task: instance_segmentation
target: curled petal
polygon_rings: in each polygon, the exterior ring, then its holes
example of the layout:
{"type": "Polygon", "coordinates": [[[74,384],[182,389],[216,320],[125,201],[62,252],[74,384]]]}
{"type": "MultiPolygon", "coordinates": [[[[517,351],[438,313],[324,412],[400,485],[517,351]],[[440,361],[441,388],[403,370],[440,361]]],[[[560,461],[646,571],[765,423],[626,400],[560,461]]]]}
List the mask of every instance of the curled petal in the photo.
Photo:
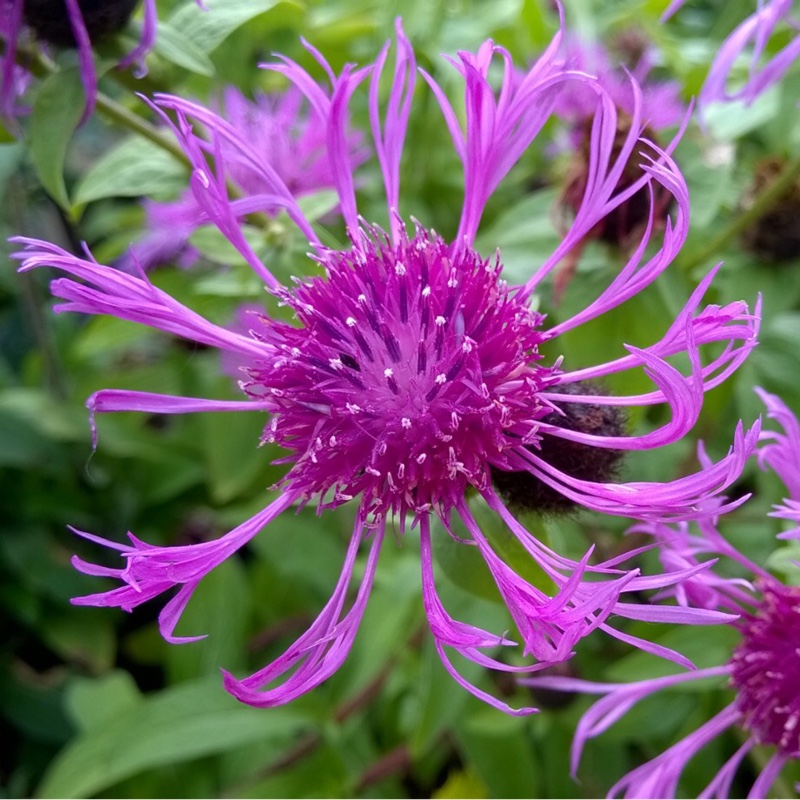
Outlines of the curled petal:
{"type": "Polygon", "coordinates": [[[359,520],[353,532],[340,578],[330,600],[312,625],[284,654],[267,666],[246,678],[239,680],[223,670],[225,689],[240,701],[261,708],[278,706],[290,702],[328,679],[341,665],[349,653],[368,600],[374,577],[381,545],[385,531],[385,524],[375,531],[364,575],[355,600],[349,611],[343,615],[343,608],[352,579],[357,553],[364,536],[364,522],[359,520]],[[283,682],[269,689],[262,688],[283,676],[295,667],[297,667],[283,682]]]}
{"type": "Polygon", "coordinates": [[[56,307],[55,311],[70,311],[89,314],[104,314],[139,323],[203,344],[253,357],[268,358],[269,348],[250,337],[233,333],[210,322],[153,285],[143,272],[135,276],[99,264],[93,260],[81,259],[48,242],[16,236],[10,241],[24,246],[24,250],[15,253],[12,257],[22,261],[20,272],[40,267],[52,267],[63,271],[85,282],[89,285],[66,279],[57,279],[51,283],[51,291],[55,296],[69,301],[56,307]]]}
{"type": "Polygon", "coordinates": [[[503,646],[513,646],[514,642],[470,625],[452,619],[441,603],[436,592],[433,570],[430,536],[430,524],[428,516],[420,517],[420,552],[422,575],[423,603],[437,651],[448,673],[464,688],[472,694],[495,708],[515,716],[525,715],[537,712],[535,708],[514,709],[471,683],[458,672],[447,657],[444,646],[450,647],[469,660],[486,667],[511,671],[507,666],[483,654],[479,648],[503,646]]]}
{"type": "Polygon", "coordinates": [[[125,568],[113,570],[88,563],[75,556],[72,563],[78,570],[87,574],[115,578],[122,582],[121,586],[106,592],[73,598],[72,604],[107,607],[116,606],[128,611],[174,587],[181,586],[181,591],[168,605],[161,620],[162,631],[168,639],[173,640],[172,631],[195,586],[209,572],[237,551],[294,502],[294,496],[284,493],[263,510],[219,539],[192,545],[160,547],[148,545],[129,533],[130,545],[122,545],[73,528],[73,532],[82,537],[120,552],[126,563],[125,568]]]}

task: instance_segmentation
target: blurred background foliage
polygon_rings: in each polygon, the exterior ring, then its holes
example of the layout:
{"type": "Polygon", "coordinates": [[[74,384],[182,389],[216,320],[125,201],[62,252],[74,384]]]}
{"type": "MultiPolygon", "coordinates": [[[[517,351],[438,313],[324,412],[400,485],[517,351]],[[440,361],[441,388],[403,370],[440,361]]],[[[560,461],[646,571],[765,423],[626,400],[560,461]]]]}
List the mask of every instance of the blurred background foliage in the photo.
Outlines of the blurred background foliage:
{"type": "MultiPolygon", "coordinates": [[[[723,686],[682,688],[653,699],[588,747],[577,784],[569,775],[569,743],[585,699],[536,694],[466,664],[464,674],[518,704],[536,703],[543,712],[526,719],[505,717],[464,692],[446,674],[426,633],[414,533],[384,548],[372,598],[349,660],[327,684],[287,707],[260,711],[237,703],[221,689],[220,666],[241,674],[273,658],[307,627],[329,596],[340,569],[353,514],[347,507],[319,518],[311,508],[281,519],[202,582],[181,623],[179,634],[209,634],[202,642],[170,647],[157,634],[157,603],[133,613],[70,606],[70,597],[99,590],[99,581],[76,573],[68,562],[73,552],[97,560],[98,549],[69,533],[66,524],[120,541],[128,530],[153,543],[183,544],[217,537],[264,505],[281,473],[273,447],[256,447],[264,420],[255,415],[110,415],[98,420],[99,448],[93,453],[84,399],[106,387],[235,398],[237,392],[213,353],[115,319],[52,314],[45,273],[17,275],[6,258],[0,277],[0,687],[0,778],[3,796],[78,797],[342,797],[590,797],[604,793],[617,777],[705,720],[726,701],[723,686]]],[[[751,387],[761,385],[800,411],[800,214],[794,213],[790,256],[776,262],[737,235],[708,250],[745,209],[765,158],[789,159],[800,145],[800,74],[797,69],[745,111],[735,103],[709,109],[704,129],[692,121],[676,153],[692,192],[691,234],[669,274],[622,309],[569,335],[562,351],[574,367],[622,352],[622,343],[646,344],[660,336],[701,276],[719,261],[726,262],[712,289],[714,303],[765,298],[762,344],[734,378],[711,393],[693,438],[664,452],[631,455],[624,474],[665,481],[692,469],[697,438],[718,456],[729,447],[735,422],[761,413],[751,387]]],[[[335,66],[374,59],[400,13],[421,65],[456,99],[461,81],[439,54],[474,48],[489,36],[509,49],[519,65],[529,63],[558,28],[557,14],[546,0],[375,0],[207,0],[207,14],[190,1],[159,1],[159,41],[142,81],[108,70],[100,84],[112,106],[154,121],[134,92],[167,90],[211,103],[228,82],[247,92],[281,87],[279,77],[254,66],[279,51],[318,71],[298,40],[303,35],[335,66]]],[[[37,88],[24,140],[0,143],[0,249],[12,234],[34,235],[76,249],[84,240],[105,264],[120,256],[143,232],[142,195],[172,200],[187,183],[186,165],[118,123],[103,107],[75,134],[77,79],[72,53],[37,88]]],[[[568,1],[567,25],[583,37],[612,45],[631,31],[655,43],[658,76],[680,80],[685,100],[697,94],[719,43],[754,7],[744,0],[695,2],[663,26],[664,0],[568,1]]],[[[554,209],[571,154],[552,145],[563,132],[552,122],[490,202],[477,245],[488,256],[499,246],[509,281],[525,280],[559,240],[559,215],[554,209]]],[[[461,169],[432,93],[419,80],[402,169],[402,212],[451,237],[461,209],[461,169]]],[[[242,301],[263,301],[263,289],[219,234],[203,228],[191,239],[202,260],[189,271],[165,265],[151,274],[156,284],[216,321],[227,322],[242,301]]],[[[453,615],[500,632],[511,624],[481,560],[440,534],[435,547],[441,595],[453,615]]],[[[735,490],[756,496],[727,521],[726,532],[751,558],[789,569],[791,551],[773,553],[778,522],[765,516],[782,487],[751,467],[735,490]]],[[[528,524],[566,555],[580,556],[591,540],[606,554],[628,548],[624,522],[583,513],[557,520],[529,518],[528,524]]],[[[589,678],[624,680],[656,675],[670,667],[607,639],[588,639],[563,671],[589,678]]],[[[620,267],[622,255],[606,245],[589,245],[562,304],[544,292],[540,305],[555,321],[584,306],[620,267]]],[[[282,279],[311,272],[301,237],[280,217],[267,230],[250,230],[256,249],[282,279]]],[[[700,666],[723,663],[731,649],[732,630],[678,630],[647,625],[646,635],[682,650],[700,666]]],[[[737,745],[734,734],[716,741],[686,773],[683,792],[694,797],[737,745]]],[[[359,172],[360,209],[367,220],[386,223],[376,161],[359,172]]],[[[306,200],[335,243],[344,237],[325,192],[306,200]]],[[[368,131],[367,107],[357,98],[352,125],[368,131]]],[[[656,410],[632,423],[644,428],[660,423],[656,410]]],[[[637,390],[643,378],[627,378],[617,389],[637,390]]],[[[503,556],[520,566],[510,543],[503,556]]]]}

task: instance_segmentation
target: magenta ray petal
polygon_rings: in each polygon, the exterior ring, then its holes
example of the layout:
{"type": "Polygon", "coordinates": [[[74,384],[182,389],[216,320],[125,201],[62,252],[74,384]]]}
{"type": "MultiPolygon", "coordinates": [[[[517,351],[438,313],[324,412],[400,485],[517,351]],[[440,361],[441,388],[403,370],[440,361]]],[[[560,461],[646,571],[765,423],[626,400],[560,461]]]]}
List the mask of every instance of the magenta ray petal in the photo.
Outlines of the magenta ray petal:
{"type": "Polygon", "coordinates": [[[559,662],[569,658],[577,641],[590,633],[608,617],[626,586],[638,574],[638,570],[632,570],[604,583],[593,583],[590,590],[580,592],[578,588],[587,589],[581,583],[591,552],[590,550],[569,577],[559,576],[557,594],[551,598],[517,574],[497,556],[484,536],[466,504],[462,502],[457,509],[478,547],[525,641],[525,654],[532,654],[539,661],[559,662]]]}
{"type": "Polygon", "coordinates": [[[86,95],[86,101],[83,114],[80,123],[84,122],[90,117],[94,110],[97,91],[97,75],[95,70],[91,43],[79,5],[78,0],[65,0],[70,23],[77,45],[81,76],[86,95]]]}
{"type": "Polygon", "coordinates": [[[116,606],[128,611],[176,586],[184,586],[180,593],[167,605],[161,619],[161,633],[170,642],[187,641],[173,636],[172,632],[184,607],[200,579],[238,550],[295,501],[291,494],[283,494],[260,512],[219,539],[193,545],[160,547],[148,545],[129,533],[131,545],[121,545],[73,528],[74,533],[91,541],[119,551],[127,563],[124,568],[114,570],[90,564],[75,556],[71,562],[78,570],[87,574],[118,578],[124,585],[105,592],[74,598],[73,604],[107,607],[116,606]]]}
{"type": "Polygon", "coordinates": [[[385,529],[385,524],[375,530],[364,575],[355,600],[349,611],[342,617],[343,608],[352,579],[356,558],[360,544],[365,537],[363,521],[358,521],[353,532],[340,578],[330,600],[312,625],[282,656],[249,677],[239,680],[223,670],[225,688],[236,698],[250,705],[263,708],[285,704],[316,687],[333,674],[341,665],[349,653],[370,594],[385,529]],[[281,683],[270,689],[262,689],[295,667],[295,671],[281,683]]]}
{"type": "Polygon", "coordinates": [[[488,40],[476,54],[460,51],[457,59],[447,58],[465,80],[466,132],[462,131],[452,105],[436,82],[425,70],[421,72],[437,99],[444,115],[457,152],[463,163],[465,179],[465,195],[460,226],[455,241],[473,243],[487,199],[539,132],[551,113],[560,84],[570,78],[583,81],[587,76],[566,71],[558,57],[561,35],[559,31],[537,61],[521,78],[517,77],[509,52],[488,40]],[[499,55],[503,62],[503,79],[498,99],[487,76],[494,55],[499,55]]]}
{"type": "Polygon", "coordinates": [[[505,646],[513,646],[514,642],[467,624],[454,620],[443,607],[436,592],[433,570],[433,561],[430,538],[430,521],[426,515],[420,518],[420,551],[422,578],[423,601],[427,618],[437,651],[446,670],[462,687],[491,706],[514,716],[522,716],[538,712],[535,708],[512,709],[509,705],[480,689],[461,675],[451,663],[444,649],[445,646],[451,647],[462,656],[475,663],[492,668],[502,668],[506,666],[482,654],[478,648],[505,646]]]}
{"type": "Polygon", "coordinates": [[[98,391],[88,398],[86,405],[90,412],[90,422],[93,440],[93,447],[97,447],[97,432],[95,418],[96,413],[131,411],[159,414],[178,414],[215,411],[237,411],[264,410],[265,405],[254,400],[240,401],[226,401],[184,397],[137,391],[107,389],[98,391]]]}
{"type": "Polygon", "coordinates": [[[142,34],[139,42],[135,48],[119,62],[119,68],[125,69],[133,64],[137,65],[136,77],[143,77],[147,72],[144,62],[144,58],[152,49],[155,43],[158,19],[157,15],[156,0],[143,0],[143,13],[142,34]]]}
{"type": "Polygon", "coordinates": [[[370,118],[375,145],[384,180],[392,240],[397,243],[400,223],[397,214],[399,207],[399,169],[415,85],[416,63],[413,49],[403,30],[399,17],[396,21],[397,52],[392,86],[385,118],[384,131],[381,127],[379,108],[380,79],[388,52],[388,42],[378,57],[372,77],[370,91],[370,118]]]}
{"type": "Polygon", "coordinates": [[[281,285],[252,250],[241,232],[237,217],[233,212],[226,180],[229,171],[234,169],[243,170],[262,183],[274,195],[270,207],[284,207],[292,220],[314,246],[319,244],[318,238],[280,174],[269,162],[261,157],[239,131],[212,111],[196,103],[169,94],[156,94],[154,106],[183,147],[194,169],[192,193],[200,208],[230,240],[255,272],[273,289],[281,285]],[[188,121],[190,117],[200,122],[211,135],[210,141],[201,138],[188,121]],[[173,123],[161,109],[171,109],[177,114],[177,124],[173,123]],[[209,173],[209,159],[216,172],[209,173]]]}
{"type": "Polygon", "coordinates": [[[55,307],[55,311],[70,311],[91,314],[106,314],[153,327],[197,342],[247,355],[265,358],[270,352],[267,346],[249,337],[233,333],[213,324],[154,286],[142,272],[138,277],[124,273],[72,255],[55,245],[39,240],[15,237],[12,242],[24,245],[25,250],[12,256],[22,261],[20,272],[44,266],[55,267],[91,284],[94,288],[66,279],[52,281],[51,290],[54,295],[70,302],[55,307]]]}
{"type": "MultiPolygon", "coordinates": [[[[331,89],[329,94],[313,80],[306,70],[290,59],[281,56],[282,63],[261,64],[263,68],[284,74],[306,97],[327,129],[327,140],[328,156],[333,174],[334,184],[340,199],[342,214],[351,237],[355,239],[359,228],[353,177],[353,166],[347,146],[347,108],[350,98],[355,90],[375,67],[370,67],[355,70],[353,65],[347,63],[338,77],[321,54],[305,42],[303,43],[325,70],[331,82],[331,89]]],[[[399,47],[403,50],[403,38],[402,27],[397,25],[399,47]]],[[[397,121],[402,120],[402,112],[397,121]]]]}
{"type": "Polygon", "coordinates": [[[766,407],[768,417],[777,421],[783,429],[783,433],[770,430],[763,432],[758,453],[758,461],[762,469],[772,469],[780,478],[790,493],[783,510],[788,518],[798,520],[795,504],[800,500],[800,425],[796,417],[779,397],[756,387],[756,392],[766,407]]]}
{"type": "MultiPolygon", "coordinates": [[[[527,471],[579,504],[596,511],[639,519],[667,518],[677,521],[683,519],[696,519],[716,513],[720,513],[722,509],[711,510],[703,506],[704,500],[724,490],[738,478],[746,460],[754,451],[760,430],[759,421],[747,432],[738,424],[733,444],[727,455],[715,464],[696,473],[665,484],[644,482],[617,484],[584,481],[565,474],[526,449],[517,449],[514,469],[527,471]]],[[[741,504],[741,500],[727,504],[727,509],[741,504]]]]}
{"type": "Polygon", "coordinates": [[[767,43],[776,25],[790,13],[793,5],[791,0],[769,0],[758,3],[758,9],[731,33],[720,48],[712,63],[699,97],[701,104],[705,106],[712,102],[740,99],[749,104],[767,88],[780,79],[800,55],[800,34],[796,36],[760,68],[758,64],[764,54],[767,43]],[[735,62],[751,42],[754,46],[748,79],[741,89],[731,92],[727,88],[728,77],[735,62]]]}

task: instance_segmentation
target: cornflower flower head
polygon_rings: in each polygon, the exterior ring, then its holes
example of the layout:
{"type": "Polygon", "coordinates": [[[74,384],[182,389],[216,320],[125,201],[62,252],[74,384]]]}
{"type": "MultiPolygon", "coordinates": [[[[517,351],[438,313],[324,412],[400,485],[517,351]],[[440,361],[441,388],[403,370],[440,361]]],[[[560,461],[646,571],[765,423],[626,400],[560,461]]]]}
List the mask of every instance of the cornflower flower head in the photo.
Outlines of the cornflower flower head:
{"type": "MultiPolygon", "coordinates": [[[[47,0],[0,0],[0,36],[4,44],[4,52],[0,61],[0,117],[12,122],[23,109],[16,103],[26,84],[20,81],[20,71],[17,65],[17,55],[20,41],[32,34],[38,39],[50,45],[77,48],[81,77],[87,97],[82,122],[93,112],[97,90],[97,80],[92,51],[92,42],[121,29],[127,22],[137,4],[137,0],[113,0],[107,3],[94,0],[66,0],[62,3],[54,3],[47,0]]],[[[136,63],[139,70],[144,71],[144,58],[152,47],[155,40],[157,17],[155,0],[144,0],[144,13],[141,37],[137,46],[120,61],[118,67],[125,69],[136,63]]]]}
{"type": "MultiPolygon", "coordinates": [[[[686,109],[679,96],[679,86],[674,82],[656,82],[649,78],[653,63],[652,49],[644,49],[630,73],[614,65],[605,49],[598,43],[590,44],[573,37],[565,48],[566,61],[574,68],[595,76],[617,108],[617,130],[613,145],[616,155],[626,143],[633,123],[633,113],[638,104],[640,115],[645,124],[644,138],[653,144],[655,149],[649,149],[644,140],[630,155],[619,178],[616,189],[620,194],[640,179],[642,164],[658,159],[659,135],[665,128],[678,125],[686,115],[686,109]]],[[[584,84],[572,82],[559,94],[555,108],[557,116],[568,122],[571,159],[559,204],[565,216],[570,217],[580,208],[590,176],[593,120],[598,107],[591,89],[584,84]]],[[[642,187],[606,216],[587,234],[585,241],[599,239],[609,244],[628,247],[638,242],[651,214],[657,227],[663,226],[674,196],[667,187],[657,184],[642,187]],[[655,197],[651,204],[650,191],[655,197]]],[[[554,300],[559,300],[573,276],[582,250],[577,247],[554,275],[554,300]]]]}
{"type": "MultiPolygon", "coordinates": [[[[293,85],[283,92],[257,94],[253,101],[248,100],[237,88],[230,86],[222,94],[219,112],[240,135],[249,141],[261,164],[269,164],[292,195],[298,197],[334,186],[333,168],[327,153],[325,125],[315,108],[309,105],[301,91],[293,85]]],[[[207,220],[191,189],[187,189],[175,202],[144,201],[147,235],[116,265],[127,271],[133,270],[135,262],[147,269],[176,258],[180,266],[188,267],[196,262],[199,253],[187,243],[195,229],[207,220]]],[[[261,170],[237,159],[234,148],[223,141],[221,145],[222,157],[228,166],[230,181],[243,196],[267,196],[270,192],[270,182],[263,177],[261,170]]],[[[353,168],[358,166],[368,157],[360,135],[354,132],[348,134],[349,154],[353,168]]],[[[284,207],[279,203],[272,207],[265,203],[260,210],[273,213],[284,207]]]]}
{"type": "MultiPolygon", "coordinates": [[[[663,594],[673,596],[682,607],[703,607],[737,615],[731,624],[741,635],[726,664],[633,683],[601,683],[569,678],[536,677],[522,681],[536,688],[605,695],[582,716],[572,743],[572,771],[575,776],[585,742],[603,733],[640,701],[664,689],[710,678],[724,678],[735,696],[731,703],[716,715],[656,757],[628,773],[610,789],[609,796],[673,798],[678,794],[680,778],[688,762],[714,739],[733,726],[743,731],[744,743],[733,753],[699,796],[725,798],[731,796],[732,785],[742,761],[756,745],[774,747],[771,757],[764,763],[747,796],[753,798],[765,797],[786,763],[800,756],[800,586],[785,584],[738,551],[720,534],[717,517],[704,517],[691,525],[684,521],[673,525],[657,522],[637,525],[632,530],[651,534],[659,544],[662,561],[668,570],[686,570],[700,563],[699,559],[711,556],[738,567],[748,578],[723,577],[711,569],[693,573],[684,581],[667,588],[663,594]]],[[[773,441],[757,453],[763,467],[771,467],[791,491],[800,481],[800,464],[797,457],[798,420],[779,398],[757,389],[767,407],[769,416],[780,420],[789,435],[765,433],[764,438],[773,441]]]]}
{"type": "MultiPolygon", "coordinates": [[[[798,23],[791,19],[792,0],[759,0],[756,10],[748,17],[726,38],[713,60],[698,99],[701,110],[711,103],[740,100],[749,105],[765,90],[780,80],[800,55],[800,35],[796,36],[771,57],[766,57],[767,46],[775,29],[783,21],[796,29],[798,23]],[[739,88],[731,90],[727,87],[737,59],[744,56],[750,59],[747,78],[739,88]]],[[[684,0],[673,0],[661,19],[667,20],[684,4],[684,0]]]]}
{"type": "Polygon", "coordinates": [[[41,241],[20,239],[22,270],[50,265],[70,275],[51,284],[62,311],[115,315],[218,348],[244,365],[243,401],[222,401],[113,389],[99,391],[87,401],[91,412],[134,411],[181,414],[202,411],[250,411],[270,414],[262,439],[284,447],[287,472],[272,503],[218,540],[182,547],[152,547],[132,535],[125,546],[76,530],[91,541],[120,551],[126,567],[115,570],[74,559],[78,570],[120,581],[116,589],[75,599],[74,603],[130,609],[175,587],[179,590],[159,614],[162,635],[179,643],[174,627],[200,579],[292,506],[316,500],[319,511],[350,502],[357,504],[356,520],[339,583],[317,620],[282,656],[244,680],[225,673],[225,687],[243,702],[264,707],[287,703],[328,679],[346,658],[368,599],[387,526],[394,520],[400,537],[419,533],[423,602],[438,652],[454,680],[498,709],[521,714],[466,680],[451,662],[446,647],[483,666],[512,672],[567,659],[580,639],[598,627],[631,644],[687,664],[683,656],[612,628],[609,616],[697,624],[720,619],[715,611],[623,603],[622,593],[665,588],[690,573],[643,576],[614,559],[590,565],[591,550],[577,563],[547,548],[518,522],[492,484],[496,472],[514,471],[590,510],[642,519],[688,519],[704,515],[703,504],[734,481],[757,441],[758,427],[737,430],[732,448],[720,461],[670,483],[617,483],[602,476],[578,478],[543,457],[545,441],[578,452],[644,450],[678,441],[695,424],[706,389],[719,384],[741,363],[755,343],[757,319],[743,303],[701,307],[712,276],[705,278],[662,338],[593,367],[545,361],[539,346],[623,303],[654,281],[669,265],[686,238],[689,206],[685,181],[667,151],[643,167],[639,181],[621,194],[614,189],[644,127],[637,100],[629,135],[618,156],[612,156],[617,107],[594,77],[567,69],[558,57],[560,31],[529,71],[519,76],[506,50],[490,42],[447,59],[465,82],[465,127],[432,75],[421,73],[437,100],[464,171],[464,197],[459,229],[448,241],[416,221],[410,232],[399,213],[400,167],[417,74],[413,50],[398,20],[396,56],[387,103],[380,100],[390,43],[368,67],[345,66],[337,76],[320,53],[308,46],[328,79],[323,85],[289,58],[270,65],[300,88],[324,125],[330,163],[350,244],[341,250],[325,247],[280,175],[236,128],[205,107],[170,95],[155,98],[194,166],[191,184],[195,199],[277,298],[294,312],[295,325],[256,314],[246,334],[215,325],[152,285],[144,273],[129,275],[41,241]],[[560,87],[574,79],[595,87],[599,104],[593,125],[592,178],[571,230],[525,285],[510,286],[503,280],[501,257],[485,258],[473,244],[489,196],[546,124],[560,87]],[[675,219],[667,222],[660,248],[645,259],[651,224],[633,255],[605,291],[575,316],[550,327],[530,303],[534,291],[593,226],[631,194],[654,182],[676,195],[675,219]],[[510,667],[490,654],[512,638],[452,619],[437,594],[431,545],[432,521],[437,518],[453,538],[480,550],[511,613],[533,667],[510,667]],[[325,273],[285,288],[250,248],[237,223],[242,214],[280,204],[310,243],[310,257],[325,273]],[[352,96],[369,77],[368,103],[374,146],[385,188],[389,232],[358,217],[346,112],[352,96]],[[580,404],[606,408],[667,404],[672,419],[641,435],[588,433],[580,423],[560,424],[580,404]],[[481,496],[550,579],[547,588],[531,584],[501,559],[469,508],[467,492],[481,496]],[[653,391],[632,397],[571,389],[630,369],[645,371],[653,381],[653,391]],[[269,187],[265,194],[232,200],[226,180],[230,161],[256,171],[269,187]],[[346,602],[360,544],[371,542],[361,583],[349,607],[346,602]],[[723,345],[711,362],[704,365],[698,348],[711,342],[723,345]],[[688,376],[667,362],[675,354],[688,354],[688,376]],[[488,79],[495,61],[503,65],[499,90],[488,79]],[[455,534],[454,517],[462,519],[469,541],[455,534]],[[205,135],[199,137],[189,119],[201,123],[205,135]]]}

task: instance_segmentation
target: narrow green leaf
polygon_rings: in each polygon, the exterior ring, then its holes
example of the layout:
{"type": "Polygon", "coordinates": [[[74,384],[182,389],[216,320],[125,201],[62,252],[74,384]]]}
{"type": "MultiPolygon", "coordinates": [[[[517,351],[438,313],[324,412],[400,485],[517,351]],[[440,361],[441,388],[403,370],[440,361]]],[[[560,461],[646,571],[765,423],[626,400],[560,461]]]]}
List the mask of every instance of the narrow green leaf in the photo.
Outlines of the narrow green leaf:
{"type": "Polygon", "coordinates": [[[82,205],[95,200],[108,197],[135,197],[145,195],[159,195],[176,192],[187,185],[187,169],[173,157],[151,142],[139,137],[129,137],[99,159],[85,175],[75,189],[75,205],[82,205]]]}
{"type": "Polygon", "coordinates": [[[192,72],[210,77],[214,76],[215,70],[212,62],[205,51],[199,47],[181,31],[166,22],[159,22],[156,43],[154,49],[159,55],[171,62],[192,72]]]}
{"type": "Polygon", "coordinates": [[[285,4],[297,6],[299,4],[285,0],[207,0],[204,4],[207,10],[200,9],[193,0],[187,0],[167,21],[172,28],[182,31],[183,35],[202,51],[207,53],[213,51],[230,33],[243,24],[279,5],[285,4]]]}
{"type": "Polygon", "coordinates": [[[219,677],[181,685],[164,691],[125,713],[79,736],[59,754],[44,777],[37,793],[38,797],[57,797],[72,798],[94,796],[122,780],[145,770],[227,751],[249,743],[256,738],[284,742],[309,725],[307,718],[291,708],[275,708],[266,713],[262,710],[243,706],[223,691],[219,677]]]}
{"type": "Polygon", "coordinates": [[[71,138],[83,112],[85,101],[84,88],[81,81],[79,69],[75,66],[62,69],[46,78],[40,86],[33,104],[30,128],[30,152],[36,172],[44,187],[57,203],[68,211],[70,204],[63,174],[64,163],[71,138]]]}
{"type": "Polygon", "coordinates": [[[70,687],[66,700],[66,705],[70,715],[81,731],[88,731],[94,729],[101,729],[113,720],[131,712],[143,703],[144,699],[131,675],[123,670],[115,670],[98,678],[78,678],[70,687]]]}

